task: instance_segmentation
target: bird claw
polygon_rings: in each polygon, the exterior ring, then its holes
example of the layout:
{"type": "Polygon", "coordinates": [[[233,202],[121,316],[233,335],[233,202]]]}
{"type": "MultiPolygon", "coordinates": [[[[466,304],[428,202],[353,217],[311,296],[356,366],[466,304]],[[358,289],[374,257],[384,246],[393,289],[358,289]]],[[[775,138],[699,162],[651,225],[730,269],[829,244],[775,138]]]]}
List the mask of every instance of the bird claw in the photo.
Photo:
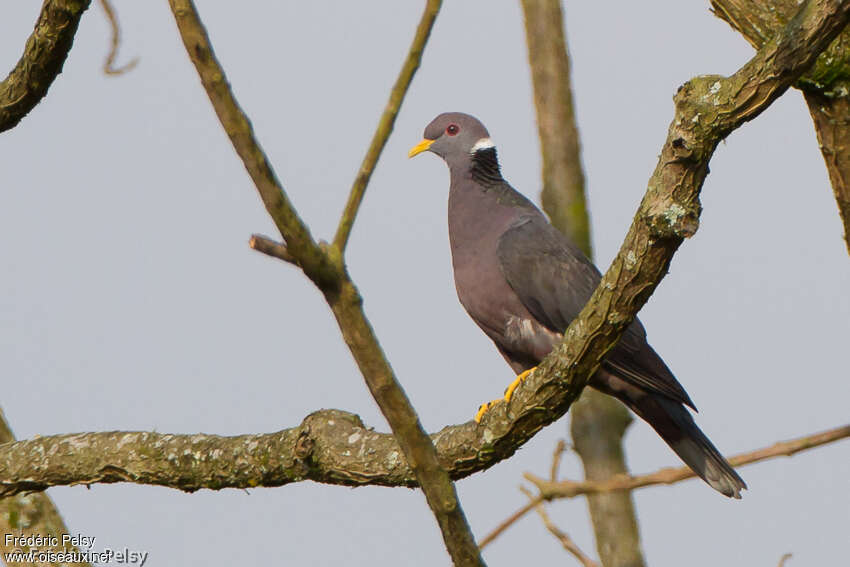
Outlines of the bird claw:
{"type": "Polygon", "coordinates": [[[502,401],[502,399],[496,399],[489,402],[482,404],[481,405],[475,415],[474,418],[475,423],[480,423],[483,416],[487,411],[497,403],[502,401]]]}
{"type": "Polygon", "coordinates": [[[497,403],[504,401],[506,403],[510,401],[515,391],[530,375],[537,368],[535,367],[520,373],[513,382],[506,389],[503,398],[493,400],[483,404],[479,407],[474,417],[475,424],[480,422],[484,414],[497,403]]]}
{"type": "Polygon", "coordinates": [[[504,401],[509,403],[515,391],[528,377],[536,368],[536,366],[519,374],[513,382],[509,385],[505,391],[504,396],[504,401]]]}

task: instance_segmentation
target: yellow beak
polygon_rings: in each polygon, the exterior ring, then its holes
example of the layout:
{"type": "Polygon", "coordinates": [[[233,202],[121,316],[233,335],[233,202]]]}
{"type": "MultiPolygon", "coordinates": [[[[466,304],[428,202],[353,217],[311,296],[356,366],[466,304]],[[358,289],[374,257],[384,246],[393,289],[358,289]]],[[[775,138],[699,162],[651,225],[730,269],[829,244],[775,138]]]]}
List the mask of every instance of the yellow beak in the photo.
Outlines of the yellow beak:
{"type": "Polygon", "coordinates": [[[408,157],[411,158],[429,149],[435,140],[424,139],[409,150],[408,157]]]}

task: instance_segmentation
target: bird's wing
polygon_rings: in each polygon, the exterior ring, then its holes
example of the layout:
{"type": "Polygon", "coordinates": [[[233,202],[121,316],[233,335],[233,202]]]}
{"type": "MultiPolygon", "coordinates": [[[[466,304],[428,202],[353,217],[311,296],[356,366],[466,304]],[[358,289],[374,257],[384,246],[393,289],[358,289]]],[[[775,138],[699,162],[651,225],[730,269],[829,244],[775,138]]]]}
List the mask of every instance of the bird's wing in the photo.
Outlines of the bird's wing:
{"type": "MultiPolygon", "coordinates": [[[[529,215],[520,219],[499,238],[497,251],[501,270],[508,283],[534,318],[549,329],[562,334],[569,324],[579,313],[591,296],[601,279],[601,273],[574,244],[540,215],[529,215]]],[[[693,407],[690,398],[661,359],[647,343],[645,330],[637,318],[626,330],[620,341],[605,358],[603,362],[611,372],[640,387],[693,407]]]]}

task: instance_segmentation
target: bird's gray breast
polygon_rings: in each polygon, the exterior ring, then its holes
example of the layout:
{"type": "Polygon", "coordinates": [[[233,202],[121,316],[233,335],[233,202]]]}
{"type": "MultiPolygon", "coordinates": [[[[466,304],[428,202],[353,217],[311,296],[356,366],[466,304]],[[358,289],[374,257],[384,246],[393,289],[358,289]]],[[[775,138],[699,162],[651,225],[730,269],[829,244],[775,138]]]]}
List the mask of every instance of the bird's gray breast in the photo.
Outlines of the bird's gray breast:
{"type": "Polygon", "coordinates": [[[498,251],[499,237],[517,221],[518,212],[516,208],[502,204],[491,194],[473,187],[459,190],[453,187],[449,198],[449,230],[456,289],[460,301],[471,317],[498,346],[505,351],[539,359],[549,352],[560,336],[545,328],[537,322],[508,283],[502,271],[498,251]]]}

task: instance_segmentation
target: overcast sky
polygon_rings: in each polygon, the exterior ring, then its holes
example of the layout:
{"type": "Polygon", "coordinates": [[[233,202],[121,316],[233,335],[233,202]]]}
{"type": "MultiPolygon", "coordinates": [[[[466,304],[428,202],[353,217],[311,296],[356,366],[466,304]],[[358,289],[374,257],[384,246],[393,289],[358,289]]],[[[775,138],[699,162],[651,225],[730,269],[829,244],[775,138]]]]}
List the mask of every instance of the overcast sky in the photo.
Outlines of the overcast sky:
{"type": "MultiPolygon", "coordinates": [[[[298,269],[255,253],[246,245],[251,232],[274,234],[272,223],[216,118],[182,46],[166,2],[115,2],[125,33],[119,62],[140,56],[138,69],[120,78],[105,77],[100,69],[109,44],[109,28],[96,5],[85,14],[65,69],[41,104],[13,130],[0,135],[0,368],[5,385],[0,403],[17,436],[112,430],[231,434],[274,431],[295,425],[317,408],[357,411],[370,426],[388,431],[320,295],[298,269]]],[[[850,262],[831,190],[802,96],[792,91],[718,147],[703,192],[704,211],[699,233],[679,249],[666,278],[640,314],[652,342],[701,409],[696,421],[723,452],[731,454],[847,423],[850,262]]],[[[348,266],[365,299],[365,308],[405,389],[429,430],[469,420],[480,403],[500,394],[513,375],[490,342],[463,312],[454,292],[446,227],[447,167],[432,154],[409,161],[405,155],[436,113],[466,111],[484,121],[499,149],[504,176],[534,201],[538,201],[540,163],[521,13],[517,2],[447,1],[368,191],[349,246],[348,266]]],[[[201,1],[198,7],[229,78],[287,192],[317,238],[331,239],[346,196],[421,14],[422,2],[240,2],[201,1]]],[[[447,565],[449,561],[434,520],[420,493],[406,489],[334,487],[304,483],[279,488],[186,493],[132,484],[50,489],[72,532],[97,537],[95,546],[149,551],[148,565],[447,565]]],[[[676,88],[694,74],[730,74],[753,54],[749,45],[709,12],[708,2],[591,2],[568,2],[567,23],[597,262],[604,271],[622,241],[664,141],[676,88]]],[[[739,470],[750,487],[742,501],[727,500],[697,480],[635,493],[646,558],[651,565],[775,565],[782,553],[795,553],[789,565],[829,565],[845,555],[850,511],[850,444],[844,443],[739,470]]],[[[478,539],[526,501],[517,488],[524,470],[545,475],[554,443],[567,434],[567,419],[548,427],[508,461],[458,483],[459,496],[478,539]]],[[[485,550],[490,566],[574,564],[532,514],[485,550]]],[[[39,11],[37,2],[8,2],[0,28],[0,69],[13,68],[39,11]]],[[[626,437],[631,470],[643,473],[680,462],[647,425],[637,421],[626,437]]],[[[554,502],[550,514],[589,554],[596,555],[584,500],[554,502]]],[[[579,479],[580,462],[568,454],[561,474],[579,479]]]]}

